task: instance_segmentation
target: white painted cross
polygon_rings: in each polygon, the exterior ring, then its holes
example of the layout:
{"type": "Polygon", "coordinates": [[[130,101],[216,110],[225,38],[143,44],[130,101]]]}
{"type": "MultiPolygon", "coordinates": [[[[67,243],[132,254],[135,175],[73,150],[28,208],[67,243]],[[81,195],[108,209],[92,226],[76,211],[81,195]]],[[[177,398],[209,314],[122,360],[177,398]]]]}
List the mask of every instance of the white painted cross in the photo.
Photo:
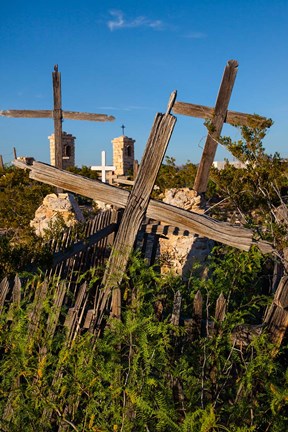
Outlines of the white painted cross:
{"type": "Polygon", "coordinates": [[[101,153],[101,165],[97,166],[91,166],[91,170],[100,171],[101,171],[101,181],[104,183],[106,183],[106,172],[113,171],[117,170],[115,166],[106,166],[106,153],[107,152],[103,151],[101,153]]]}

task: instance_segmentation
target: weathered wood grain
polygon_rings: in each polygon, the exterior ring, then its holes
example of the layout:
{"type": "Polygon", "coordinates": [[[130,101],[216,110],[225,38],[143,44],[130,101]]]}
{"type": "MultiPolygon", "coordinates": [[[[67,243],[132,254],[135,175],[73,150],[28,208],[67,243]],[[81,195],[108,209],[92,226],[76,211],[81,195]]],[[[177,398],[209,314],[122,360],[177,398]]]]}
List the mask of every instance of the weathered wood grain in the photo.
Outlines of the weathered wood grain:
{"type": "Polygon", "coordinates": [[[109,121],[110,122],[114,121],[116,117],[109,115],[111,116],[104,114],[98,114],[82,112],[66,111],[62,111],[63,117],[64,119],[88,121],[105,122],[109,121]]]}
{"type": "MultiPolygon", "coordinates": [[[[53,119],[53,110],[0,110],[0,117],[15,118],[49,118],[53,119]]],[[[62,119],[73,120],[92,121],[99,122],[114,121],[115,117],[110,115],[81,112],[68,111],[62,110],[62,119]]]]}
{"type": "Polygon", "coordinates": [[[53,118],[53,111],[51,110],[0,110],[0,116],[10,118],[53,118]]]}
{"type": "Polygon", "coordinates": [[[80,324],[83,318],[84,313],[86,304],[88,299],[88,295],[89,289],[87,282],[86,281],[80,286],[74,306],[68,310],[64,325],[67,329],[66,339],[68,344],[76,338],[78,333],[80,329],[80,324]]]}
{"type": "Polygon", "coordinates": [[[58,67],[56,65],[52,73],[53,83],[53,91],[54,107],[53,111],[54,125],[55,152],[55,166],[61,169],[63,165],[62,154],[62,119],[63,121],[62,112],[61,89],[61,75],[58,71],[58,67]]]}
{"type": "Polygon", "coordinates": [[[9,281],[7,277],[5,277],[0,283],[0,313],[2,312],[6,298],[10,289],[9,281]]]}
{"type": "Polygon", "coordinates": [[[179,326],[180,320],[181,308],[182,298],[181,293],[179,290],[175,293],[174,297],[173,308],[171,317],[170,321],[172,325],[179,326]]]}
{"type": "Polygon", "coordinates": [[[285,334],[288,326],[288,276],[286,275],[281,278],[281,279],[277,289],[275,293],[273,301],[266,314],[264,318],[264,324],[269,334],[271,340],[278,346],[280,345],[285,334]]]}
{"type": "MultiPolygon", "coordinates": [[[[150,199],[146,215],[152,219],[161,221],[166,224],[177,227],[182,230],[186,230],[234,247],[239,249],[248,251],[253,244],[257,245],[263,253],[272,253],[274,249],[271,244],[263,241],[253,241],[253,231],[237,226],[232,226],[227,223],[218,221],[209,217],[209,216],[187,211],[162,202],[150,199]]],[[[31,170],[30,174],[30,178],[91,198],[95,200],[100,200],[118,207],[123,208],[126,206],[129,194],[129,191],[112,186],[98,181],[85,178],[66,171],[62,171],[54,167],[38,162],[34,162],[32,166],[28,166],[22,162],[15,160],[14,165],[20,168],[31,170]]]]}
{"type": "Polygon", "coordinates": [[[227,110],[238,69],[238,62],[234,60],[230,60],[226,66],[223,76],[215,106],[214,115],[211,121],[211,129],[208,134],[199,166],[196,175],[193,188],[197,193],[204,193],[206,192],[209,176],[209,172],[214,160],[215,155],[218,143],[217,141],[221,133],[224,121],[225,121],[227,110]]]}
{"type": "Polygon", "coordinates": [[[66,249],[55,253],[53,256],[53,265],[58,265],[61,261],[66,260],[94,245],[96,243],[110,235],[112,233],[116,231],[117,227],[117,223],[111,223],[106,227],[101,229],[95,233],[88,237],[83,241],[79,241],[73,244],[66,249]]]}
{"type": "Polygon", "coordinates": [[[134,243],[141,224],[147,210],[148,205],[151,193],[167,147],[176,122],[176,118],[170,114],[170,109],[171,100],[175,101],[176,94],[169,101],[168,113],[164,114],[157,113],[146,146],[135,182],[131,192],[128,197],[127,202],[108,262],[103,279],[103,295],[100,296],[97,315],[99,317],[97,327],[99,325],[106,307],[108,299],[113,289],[112,314],[118,318],[121,313],[121,296],[119,286],[127,266],[128,259],[133,248],[134,243]]]}
{"type": "MultiPolygon", "coordinates": [[[[52,303],[51,311],[48,317],[46,327],[47,336],[47,340],[48,344],[51,342],[54,336],[60,315],[64,299],[67,292],[67,286],[66,282],[62,281],[60,282],[59,282],[55,290],[53,297],[53,305],[52,303]]],[[[43,347],[42,354],[46,352],[47,346],[43,347]]]]}
{"type": "Polygon", "coordinates": [[[14,306],[18,308],[20,307],[21,295],[21,290],[22,284],[18,274],[16,274],[14,280],[14,284],[12,293],[12,297],[14,306]]]}
{"type": "MultiPolygon", "coordinates": [[[[213,120],[215,113],[215,108],[210,107],[201,105],[194,104],[183,102],[175,102],[173,109],[173,113],[177,114],[189,116],[197,118],[202,118],[208,120],[213,120]]],[[[250,114],[227,110],[224,122],[236,126],[246,126],[261,127],[267,122],[267,118],[265,117],[254,114],[250,114]]]]}
{"type": "Polygon", "coordinates": [[[200,290],[198,290],[194,298],[193,303],[193,318],[200,322],[202,318],[203,302],[203,298],[200,290]]]}
{"type": "Polygon", "coordinates": [[[224,321],[226,313],[226,308],[227,302],[223,294],[224,293],[221,293],[216,302],[215,312],[215,316],[214,317],[216,321],[220,322],[224,321]]]}
{"type": "Polygon", "coordinates": [[[48,290],[48,284],[47,280],[44,280],[44,281],[38,284],[37,284],[36,288],[35,295],[31,312],[29,315],[28,334],[28,340],[32,338],[34,333],[38,328],[40,321],[42,311],[45,304],[45,301],[48,290]]]}

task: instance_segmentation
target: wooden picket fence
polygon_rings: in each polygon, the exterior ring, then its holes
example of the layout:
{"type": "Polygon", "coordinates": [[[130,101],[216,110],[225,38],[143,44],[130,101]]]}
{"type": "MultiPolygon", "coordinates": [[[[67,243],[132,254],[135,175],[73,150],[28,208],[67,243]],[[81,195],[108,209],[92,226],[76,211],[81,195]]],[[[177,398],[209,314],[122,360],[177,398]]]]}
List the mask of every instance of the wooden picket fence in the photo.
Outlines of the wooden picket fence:
{"type": "MultiPolygon", "coordinates": [[[[8,312],[19,308],[21,303],[27,301],[32,305],[29,315],[28,339],[32,338],[39,328],[41,315],[47,302],[52,305],[52,309],[51,314],[46,317],[47,321],[44,326],[49,337],[48,339],[52,340],[58,327],[63,325],[66,330],[66,337],[65,344],[69,344],[76,338],[78,334],[88,330],[93,333],[97,330],[93,328],[92,311],[91,306],[96,301],[98,284],[93,281],[92,290],[87,279],[78,284],[77,291],[69,289],[69,283],[65,280],[60,280],[54,275],[49,279],[48,277],[40,278],[27,285],[25,280],[21,280],[17,274],[14,278],[10,279],[5,277],[0,284],[0,313],[8,312]]],[[[173,306],[171,310],[164,310],[161,300],[155,303],[155,313],[158,320],[161,320],[163,315],[170,316],[170,322],[175,326],[185,326],[190,334],[194,334],[195,337],[204,337],[209,336],[209,331],[213,332],[214,324],[223,322],[226,314],[226,300],[222,293],[217,299],[214,313],[209,313],[209,319],[207,319],[208,314],[200,290],[196,294],[191,309],[190,317],[181,315],[181,307],[182,299],[180,291],[177,291],[174,296],[173,306]]]]}

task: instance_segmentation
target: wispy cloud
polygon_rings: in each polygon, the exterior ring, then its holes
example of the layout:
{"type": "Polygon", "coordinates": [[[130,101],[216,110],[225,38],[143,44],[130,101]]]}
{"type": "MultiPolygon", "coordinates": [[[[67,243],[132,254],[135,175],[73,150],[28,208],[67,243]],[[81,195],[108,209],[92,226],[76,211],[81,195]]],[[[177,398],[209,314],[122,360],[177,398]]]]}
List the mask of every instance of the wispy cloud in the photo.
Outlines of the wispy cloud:
{"type": "Polygon", "coordinates": [[[154,29],[159,29],[163,28],[164,24],[161,20],[152,20],[144,16],[139,16],[135,18],[130,19],[125,17],[125,14],[120,10],[110,10],[110,14],[113,18],[107,22],[107,25],[110,30],[111,31],[128,28],[133,28],[146,27],[154,29]]]}
{"type": "Polygon", "coordinates": [[[190,32],[184,35],[185,38],[190,39],[203,39],[207,37],[207,34],[206,34],[202,32],[198,32],[194,31],[196,32],[190,32]]]}

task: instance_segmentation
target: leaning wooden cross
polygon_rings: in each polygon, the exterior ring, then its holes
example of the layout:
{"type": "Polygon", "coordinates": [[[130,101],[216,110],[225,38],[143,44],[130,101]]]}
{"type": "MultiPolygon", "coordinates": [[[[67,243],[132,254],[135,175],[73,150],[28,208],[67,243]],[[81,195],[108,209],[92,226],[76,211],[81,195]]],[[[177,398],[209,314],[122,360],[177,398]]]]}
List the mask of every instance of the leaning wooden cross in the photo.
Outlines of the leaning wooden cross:
{"type": "Polygon", "coordinates": [[[55,152],[55,166],[62,169],[62,162],[63,157],[62,152],[62,123],[63,119],[76,120],[82,120],[103,122],[116,120],[113,116],[108,116],[105,114],[100,114],[66,111],[62,110],[61,83],[61,75],[58,71],[58,65],[55,65],[52,75],[53,83],[54,110],[4,110],[0,111],[0,116],[15,118],[54,118],[55,152]]]}
{"type": "Polygon", "coordinates": [[[205,194],[208,183],[210,169],[213,163],[223,125],[225,122],[235,126],[247,126],[260,127],[268,120],[264,117],[231,111],[227,111],[238,69],[238,62],[235,60],[229,60],[225,68],[222,80],[216,101],[215,108],[182,102],[175,102],[173,109],[174,113],[205,119],[211,121],[210,126],[199,165],[196,175],[193,188],[198,194],[205,194]]]}
{"type": "Polygon", "coordinates": [[[176,122],[176,118],[170,114],[172,108],[176,97],[176,92],[171,94],[166,114],[157,113],[142,159],[136,179],[131,192],[128,198],[121,222],[121,228],[118,230],[107,265],[103,280],[103,290],[101,293],[95,313],[96,322],[93,326],[99,329],[108,303],[108,298],[113,290],[112,306],[111,311],[113,316],[120,317],[121,313],[121,294],[119,286],[125,272],[128,260],[134,245],[137,234],[144,217],[146,213],[150,197],[152,191],[167,147],[176,122]]]}

